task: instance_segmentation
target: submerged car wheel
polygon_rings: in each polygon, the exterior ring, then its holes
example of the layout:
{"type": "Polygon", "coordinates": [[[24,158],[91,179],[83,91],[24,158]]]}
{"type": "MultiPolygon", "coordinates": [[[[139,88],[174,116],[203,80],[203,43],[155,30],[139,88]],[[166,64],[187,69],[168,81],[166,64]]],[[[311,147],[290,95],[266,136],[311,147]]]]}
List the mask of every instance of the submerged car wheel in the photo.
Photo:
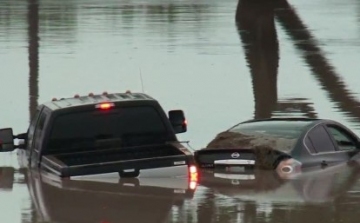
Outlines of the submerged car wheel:
{"type": "Polygon", "coordinates": [[[139,176],[140,172],[139,170],[136,170],[129,172],[123,170],[119,172],[119,176],[122,178],[134,178],[139,176]]]}

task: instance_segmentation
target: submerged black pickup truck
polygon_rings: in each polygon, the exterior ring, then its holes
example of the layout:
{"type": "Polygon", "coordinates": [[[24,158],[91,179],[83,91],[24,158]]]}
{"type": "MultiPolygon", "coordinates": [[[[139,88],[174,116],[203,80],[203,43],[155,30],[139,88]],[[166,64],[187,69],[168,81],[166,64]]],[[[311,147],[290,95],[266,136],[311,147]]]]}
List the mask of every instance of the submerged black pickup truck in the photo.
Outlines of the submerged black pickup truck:
{"type": "Polygon", "coordinates": [[[196,173],[196,169],[192,153],[178,141],[176,134],[186,132],[188,128],[183,110],[171,110],[167,115],[160,105],[158,101],[146,94],[126,92],[109,94],[105,93],[96,95],[91,94],[84,96],[75,95],[71,98],[54,99],[39,106],[31,122],[27,132],[17,135],[13,135],[13,130],[8,128],[0,130],[0,152],[7,152],[19,148],[26,157],[26,165],[32,169],[37,169],[49,174],[54,174],[61,177],[79,178],[84,177],[94,177],[114,175],[118,177],[135,177],[148,176],[163,177],[189,176],[196,173]],[[24,142],[15,145],[14,139],[24,142]]]}

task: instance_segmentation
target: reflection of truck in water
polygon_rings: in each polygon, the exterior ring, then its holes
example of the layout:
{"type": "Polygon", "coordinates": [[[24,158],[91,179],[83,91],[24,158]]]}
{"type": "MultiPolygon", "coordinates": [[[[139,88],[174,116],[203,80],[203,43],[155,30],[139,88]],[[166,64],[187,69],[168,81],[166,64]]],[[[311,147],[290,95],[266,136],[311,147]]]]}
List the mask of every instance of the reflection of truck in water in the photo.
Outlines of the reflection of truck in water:
{"type": "Polygon", "coordinates": [[[166,219],[173,206],[193,197],[194,191],[196,188],[196,183],[183,178],[164,178],[160,179],[152,178],[143,178],[121,179],[118,183],[90,182],[65,180],[56,182],[40,176],[33,176],[29,178],[29,188],[33,194],[32,201],[37,204],[36,208],[43,221],[56,222],[76,222],[80,223],[97,222],[145,222],[152,223],[165,222],[166,219]]]}
{"type": "MultiPolygon", "coordinates": [[[[197,188],[197,184],[196,180],[187,178],[120,178],[114,182],[74,180],[43,174],[23,168],[20,172],[23,174],[29,191],[34,210],[32,218],[36,222],[72,222],[76,223],[107,222],[150,223],[167,222],[168,218],[173,207],[181,204],[187,200],[192,199],[197,188]]],[[[1,167],[0,171],[4,171],[1,167]]]]}
{"type": "Polygon", "coordinates": [[[32,119],[27,133],[14,136],[11,128],[0,130],[0,148],[1,152],[12,151],[16,148],[20,148],[26,156],[26,165],[62,177],[78,177],[82,178],[93,175],[111,177],[138,177],[147,176],[158,177],[189,176],[197,171],[194,163],[192,153],[179,142],[175,134],[184,132],[188,129],[183,110],[169,110],[168,117],[156,99],[145,94],[128,92],[122,93],[79,96],[51,101],[38,106],[36,113],[32,119]],[[25,144],[14,145],[14,138],[25,140],[25,144]]]}

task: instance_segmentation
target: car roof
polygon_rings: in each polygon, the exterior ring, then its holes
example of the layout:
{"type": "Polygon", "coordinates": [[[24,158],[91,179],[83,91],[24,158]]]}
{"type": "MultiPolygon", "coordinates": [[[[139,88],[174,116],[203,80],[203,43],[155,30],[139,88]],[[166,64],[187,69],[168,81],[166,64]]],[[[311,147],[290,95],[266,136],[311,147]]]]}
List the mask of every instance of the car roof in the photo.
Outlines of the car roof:
{"type": "Polygon", "coordinates": [[[135,93],[127,92],[125,93],[115,93],[107,94],[109,93],[97,94],[91,94],[83,96],[76,95],[73,97],[63,98],[57,99],[55,98],[51,101],[46,102],[41,105],[47,107],[51,110],[57,110],[64,109],[77,106],[90,105],[95,105],[102,102],[111,102],[115,103],[119,102],[140,101],[157,101],[149,95],[142,93],[135,93]]]}
{"type": "Polygon", "coordinates": [[[254,119],[242,122],[234,126],[226,131],[231,135],[228,137],[230,141],[246,145],[250,147],[256,145],[266,146],[286,153],[290,153],[295,147],[298,141],[307,130],[323,120],[318,119],[306,118],[271,118],[269,119],[254,119]]]}
{"type": "Polygon", "coordinates": [[[240,123],[260,122],[266,122],[271,123],[271,121],[288,122],[288,123],[295,122],[302,122],[307,123],[320,121],[325,119],[313,118],[295,117],[285,117],[283,118],[275,118],[257,119],[251,119],[240,123]]]}

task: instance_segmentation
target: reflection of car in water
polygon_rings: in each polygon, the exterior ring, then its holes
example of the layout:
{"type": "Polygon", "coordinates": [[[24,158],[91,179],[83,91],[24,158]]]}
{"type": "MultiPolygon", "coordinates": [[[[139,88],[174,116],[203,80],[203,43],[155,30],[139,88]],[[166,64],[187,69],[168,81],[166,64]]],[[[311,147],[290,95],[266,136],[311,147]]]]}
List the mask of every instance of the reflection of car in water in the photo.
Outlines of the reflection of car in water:
{"type": "Polygon", "coordinates": [[[243,200],[279,202],[293,202],[298,203],[307,202],[314,203],[331,201],[345,193],[356,183],[360,175],[360,164],[354,161],[348,164],[339,165],[330,167],[318,172],[314,172],[302,175],[294,179],[282,179],[276,172],[269,170],[256,170],[251,174],[229,174],[212,170],[204,170],[199,184],[212,189],[218,193],[243,200]]]}
{"type": "Polygon", "coordinates": [[[26,174],[26,179],[31,197],[41,221],[50,222],[74,222],[78,223],[105,222],[144,222],[152,223],[165,222],[173,205],[180,204],[185,200],[192,198],[197,185],[195,180],[193,181],[183,178],[127,178],[119,179],[118,182],[89,181],[54,178],[36,173],[27,171],[26,174]]]}
{"type": "Polygon", "coordinates": [[[207,148],[195,152],[195,158],[200,167],[205,168],[218,168],[232,171],[236,168],[240,171],[245,171],[253,168],[257,166],[261,169],[276,169],[281,176],[285,178],[293,176],[305,170],[314,169],[319,169],[343,163],[357,158],[360,151],[360,140],[353,132],[341,124],[331,120],[300,118],[271,118],[273,119],[253,120],[240,123],[225,131],[217,135],[215,139],[208,144],[207,148]]]}

